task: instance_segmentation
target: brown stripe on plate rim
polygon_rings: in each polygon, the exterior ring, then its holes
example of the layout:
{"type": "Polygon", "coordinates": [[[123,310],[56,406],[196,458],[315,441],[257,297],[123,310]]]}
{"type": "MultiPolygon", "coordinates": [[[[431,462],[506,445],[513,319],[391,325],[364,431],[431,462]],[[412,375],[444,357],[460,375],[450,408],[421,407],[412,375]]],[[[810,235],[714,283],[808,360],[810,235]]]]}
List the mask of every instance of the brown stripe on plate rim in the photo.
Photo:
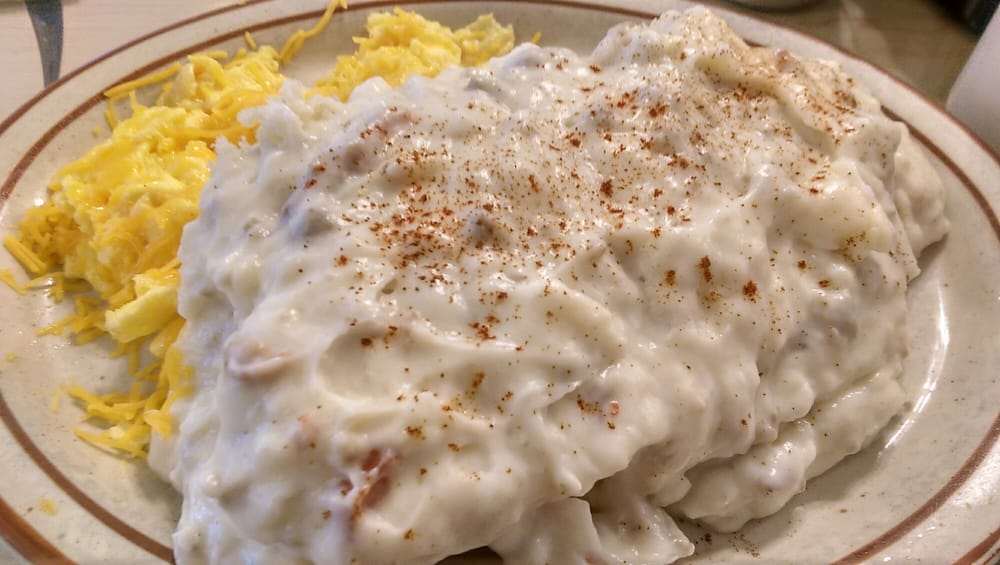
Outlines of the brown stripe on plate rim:
{"type": "MultiPolygon", "coordinates": [[[[225,33],[176,51],[129,73],[79,105],[39,138],[17,163],[0,188],[0,209],[26,170],[61,130],[103,101],[103,91],[117,84],[141,77],[185,55],[242,35],[246,30],[251,32],[317,17],[324,10],[315,10],[261,22],[225,33]]],[[[170,549],[129,526],[88,497],[55,467],[32,441],[13,414],[0,391],[0,417],[36,464],[82,506],[116,532],[165,561],[173,560],[170,549]]],[[[963,465],[936,494],[905,519],[882,535],[837,562],[844,563],[860,560],[886,548],[910,531],[940,507],[968,478],[978,467],[1000,435],[1000,413],[990,430],[963,465]]],[[[53,91],[88,69],[136,45],[174,30],[223,13],[274,0],[249,0],[240,4],[220,8],[186,19],[145,35],[108,52],[66,75],[32,98],[0,124],[1,135],[24,114],[53,91]]],[[[949,115],[937,103],[885,70],[839,47],[776,23],[713,5],[714,10],[738,15],[785,31],[800,38],[834,50],[842,56],[872,68],[938,111],[978,144],[985,153],[1000,164],[997,154],[965,126],[949,115]]],[[[964,172],[920,131],[907,124],[912,132],[959,178],[985,214],[1000,242],[1000,223],[985,197],[964,172]]],[[[624,8],[592,5],[568,0],[526,0],[531,4],[557,6],[650,19],[660,14],[624,8]]],[[[368,10],[387,6],[466,2],[467,0],[378,0],[354,4],[341,11],[368,10]]],[[[21,525],[33,534],[21,538],[45,540],[21,519],[21,525]]],[[[994,539],[996,532],[975,548],[994,539]]],[[[512,3],[519,0],[492,0],[501,3],[512,3]]],[[[8,531],[0,530],[6,538],[8,531]]]]}
{"type": "Polygon", "coordinates": [[[69,564],[73,563],[29,524],[12,508],[0,497],[0,535],[9,542],[12,547],[33,564],[69,564]]]}
{"type": "MultiPolygon", "coordinates": [[[[834,562],[835,565],[844,565],[863,561],[886,549],[899,539],[912,530],[941,507],[971,476],[980,466],[1000,437],[1000,410],[983,439],[958,470],[933,496],[904,519],[875,539],[834,562]]],[[[984,195],[961,169],[935,144],[922,132],[903,120],[898,115],[887,108],[882,109],[892,119],[905,123],[913,136],[949,168],[966,188],[986,217],[996,237],[1000,240],[1000,220],[984,195]]]]}
{"type": "Polygon", "coordinates": [[[37,93],[22,104],[9,116],[0,122],[0,136],[28,110],[57,89],[83,72],[116,55],[146,41],[174,30],[211,17],[252,5],[273,0],[247,0],[240,3],[222,7],[178,21],[131,40],[103,53],[68,73],[61,76],[55,81],[37,93]]]}
{"type": "Polygon", "coordinates": [[[32,460],[55,484],[86,511],[120,535],[154,556],[165,561],[172,561],[172,550],[168,547],[137,530],[113,514],[91,498],[71,481],[53,462],[46,457],[39,447],[35,444],[16,418],[9,406],[2,392],[0,392],[0,419],[32,460]]]}
{"type": "Polygon", "coordinates": [[[954,565],[973,565],[977,560],[985,555],[991,548],[995,549],[992,553],[983,560],[983,563],[989,563],[1000,554],[1000,547],[993,548],[1000,538],[1000,528],[998,528],[978,545],[973,548],[966,554],[957,560],[954,565]]]}

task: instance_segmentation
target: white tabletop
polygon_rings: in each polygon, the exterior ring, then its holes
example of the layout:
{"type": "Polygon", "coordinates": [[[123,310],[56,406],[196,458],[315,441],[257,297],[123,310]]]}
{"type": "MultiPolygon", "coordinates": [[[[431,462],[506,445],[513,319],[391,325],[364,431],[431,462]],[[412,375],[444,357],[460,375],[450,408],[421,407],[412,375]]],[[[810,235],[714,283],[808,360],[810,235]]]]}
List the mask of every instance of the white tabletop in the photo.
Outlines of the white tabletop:
{"type": "MultiPolygon", "coordinates": [[[[932,0],[882,0],[878,2],[859,2],[855,0],[825,0],[799,10],[760,14],[765,18],[781,22],[857,53],[907,80],[933,99],[942,102],[976,42],[974,37],[932,0]]],[[[62,73],[69,72],[109,49],[175,21],[236,2],[232,0],[64,0],[64,41],[62,73]]],[[[5,72],[4,88],[0,90],[0,121],[42,88],[41,65],[29,16],[22,1],[0,0],[0,37],[4,38],[4,49],[0,50],[0,66],[5,72]]],[[[317,7],[325,6],[325,0],[317,0],[317,7]]]]}

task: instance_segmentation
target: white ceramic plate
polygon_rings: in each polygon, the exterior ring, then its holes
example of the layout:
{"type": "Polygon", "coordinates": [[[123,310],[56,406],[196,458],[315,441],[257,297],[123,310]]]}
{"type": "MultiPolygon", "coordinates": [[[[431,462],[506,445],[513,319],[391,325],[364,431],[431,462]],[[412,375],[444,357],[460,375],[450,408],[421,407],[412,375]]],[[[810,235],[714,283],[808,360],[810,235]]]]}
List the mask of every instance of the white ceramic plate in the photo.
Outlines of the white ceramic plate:
{"type": "MultiPolygon", "coordinates": [[[[849,459],[815,481],[781,513],[749,525],[738,535],[707,534],[685,524],[698,543],[697,562],[799,563],[915,560],[928,563],[987,563],[1000,552],[1000,379],[1000,220],[1000,162],[942,110],[879,69],[809,37],[737,14],[723,13],[738,32],[755,43],[785,47],[797,53],[839,61],[883,100],[888,111],[907,122],[932,158],[948,186],[953,230],[945,242],[930,249],[923,261],[925,271],[912,287],[911,352],[904,381],[914,401],[871,448],[849,459]]],[[[57,413],[49,405],[58,386],[70,379],[97,389],[115,388],[123,379],[123,367],[106,359],[107,343],[73,348],[58,338],[35,338],[35,330],[62,316],[65,305],[51,305],[41,294],[20,298],[0,285],[0,451],[5,471],[0,490],[0,530],[9,545],[30,561],[154,562],[171,560],[170,535],[179,513],[179,497],[140,464],[120,461],[77,441],[71,432],[81,413],[67,400],[57,413]],[[55,515],[40,511],[42,499],[55,502],[55,515]],[[9,351],[17,352],[17,360],[4,359],[9,351]]],[[[0,124],[0,233],[12,230],[25,209],[44,196],[46,181],[59,165],[76,158],[95,142],[94,126],[103,123],[101,91],[117,83],[146,74],[192,51],[240,46],[244,30],[251,30],[259,42],[278,44],[293,30],[313,23],[324,0],[254,0],[178,23],[113,51],[55,83],[0,124]]],[[[647,18],[677,4],[672,2],[539,0],[516,2],[411,2],[408,7],[447,24],[462,25],[486,10],[515,26],[521,40],[541,30],[544,42],[588,51],[610,26],[623,20],[647,18]]],[[[310,80],[328,68],[332,53],[346,52],[371,9],[384,9],[391,3],[358,1],[336,17],[321,37],[309,44],[287,71],[291,76],[310,80]]],[[[0,252],[0,268],[17,268],[12,258],[0,252]]]]}

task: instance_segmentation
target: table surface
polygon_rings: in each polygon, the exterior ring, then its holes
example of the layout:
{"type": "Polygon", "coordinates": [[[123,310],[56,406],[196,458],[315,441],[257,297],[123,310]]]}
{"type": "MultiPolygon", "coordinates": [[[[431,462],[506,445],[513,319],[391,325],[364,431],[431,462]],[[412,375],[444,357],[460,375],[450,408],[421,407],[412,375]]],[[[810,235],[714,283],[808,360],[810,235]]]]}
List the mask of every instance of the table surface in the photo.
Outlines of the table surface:
{"type": "MultiPolygon", "coordinates": [[[[825,0],[791,11],[754,13],[825,40],[863,57],[907,81],[931,98],[942,103],[975,44],[975,37],[933,0],[825,0]]],[[[174,21],[236,2],[229,0],[64,0],[64,42],[62,72],[69,72],[109,49],[174,21]]],[[[42,88],[41,64],[32,27],[24,2],[0,0],[0,37],[4,38],[5,49],[0,50],[0,67],[5,70],[4,88],[0,92],[0,121],[42,88]]],[[[719,1],[708,1],[712,4],[734,5],[719,1]]]]}

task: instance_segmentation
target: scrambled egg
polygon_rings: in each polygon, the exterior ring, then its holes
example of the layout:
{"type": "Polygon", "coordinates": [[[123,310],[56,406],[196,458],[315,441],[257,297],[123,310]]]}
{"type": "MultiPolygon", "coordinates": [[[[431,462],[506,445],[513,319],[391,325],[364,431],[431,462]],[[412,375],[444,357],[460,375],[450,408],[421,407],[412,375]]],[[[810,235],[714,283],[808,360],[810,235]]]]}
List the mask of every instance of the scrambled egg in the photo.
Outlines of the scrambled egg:
{"type": "MultiPolygon", "coordinates": [[[[278,92],[284,80],[279,68],[296,54],[306,40],[320,32],[344,0],[334,0],[313,29],[296,31],[279,51],[269,45],[258,46],[247,33],[247,46],[230,57],[224,50],[196,54],[153,75],[115,87],[104,93],[110,102],[105,116],[113,130],[110,138],[58,172],[50,182],[48,202],[27,212],[16,236],[8,235],[2,243],[34,278],[23,285],[8,271],[0,272],[0,280],[21,294],[32,288],[47,288],[56,301],[69,292],[74,298],[75,313],[38,333],[63,335],[68,329],[78,345],[108,335],[119,345],[113,356],[127,356],[134,381],[129,391],[96,395],[79,386],[68,386],[67,393],[85,404],[87,417],[100,427],[75,430],[79,438],[138,457],[145,457],[152,429],[167,437],[171,432],[170,405],[177,397],[190,393],[190,371],[173,345],[185,322],[177,313],[177,291],[180,279],[177,253],[183,226],[198,216],[199,193],[209,177],[216,138],[254,143],[256,129],[239,123],[239,112],[261,104],[278,92]],[[136,89],[160,83],[160,94],[152,106],[139,103],[136,89]],[[129,103],[131,116],[121,121],[115,109],[120,103],[129,103]]],[[[456,31],[412,13],[398,9],[369,16],[366,37],[354,39],[358,46],[356,54],[337,57],[335,68],[308,93],[345,97],[362,82],[377,75],[397,86],[411,75],[433,76],[450,65],[478,65],[513,48],[514,32],[487,15],[456,31]]]]}

